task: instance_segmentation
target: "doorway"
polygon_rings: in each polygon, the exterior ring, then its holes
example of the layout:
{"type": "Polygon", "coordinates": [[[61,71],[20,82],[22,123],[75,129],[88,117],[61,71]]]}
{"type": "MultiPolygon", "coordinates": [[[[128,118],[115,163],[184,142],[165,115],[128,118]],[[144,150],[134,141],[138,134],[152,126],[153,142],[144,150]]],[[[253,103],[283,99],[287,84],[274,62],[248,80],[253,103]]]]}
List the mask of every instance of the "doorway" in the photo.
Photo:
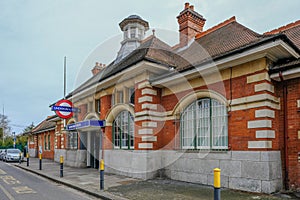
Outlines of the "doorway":
{"type": "Polygon", "coordinates": [[[101,143],[100,138],[101,134],[100,131],[89,131],[87,134],[87,167],[98,169],[99,169],[99,160],[101,143]]]}

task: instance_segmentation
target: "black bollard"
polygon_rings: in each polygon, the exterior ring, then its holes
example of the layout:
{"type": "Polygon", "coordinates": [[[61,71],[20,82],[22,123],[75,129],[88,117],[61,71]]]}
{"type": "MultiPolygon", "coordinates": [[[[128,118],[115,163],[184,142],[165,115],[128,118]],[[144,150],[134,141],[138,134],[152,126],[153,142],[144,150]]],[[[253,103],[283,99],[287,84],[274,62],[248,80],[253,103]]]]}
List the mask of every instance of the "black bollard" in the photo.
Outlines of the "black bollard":
{"type": "Polygon", "coordinates": [[[64,160],[63,156],[60,156],[60,177],[63,177],[63,164],[64,160]]]}
{"type": "Polygon", "coordinates": [[[29,153],[26,154],[27,162],[27,168],[29,165],[29,153]]]}
{"type": "Polygon", "coordinates": [[[42,170],[42,154],[40,154],[39,157],[39,170],[42,170]]]}
{"type": "Polygon", "coordinates": [[[104,190],[104,160],[102,160],[104,159],[100,160],[100,190],[104,190]]]}
{"type": "Polygon", "coordinates": [[[22,160],[22,153],[20,151],[19,156],[19,164],[21,164],[22,160]]]}

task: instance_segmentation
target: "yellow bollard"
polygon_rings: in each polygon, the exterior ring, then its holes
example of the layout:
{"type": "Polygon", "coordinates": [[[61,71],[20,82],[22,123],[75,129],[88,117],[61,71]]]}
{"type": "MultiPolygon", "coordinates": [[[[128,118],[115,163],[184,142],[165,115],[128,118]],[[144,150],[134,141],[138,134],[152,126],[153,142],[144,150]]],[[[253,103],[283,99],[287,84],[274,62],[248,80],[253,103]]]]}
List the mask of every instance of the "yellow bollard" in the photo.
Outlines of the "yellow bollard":
{"type": "Polygon", "coordinates": [[[214,200],[220,200],[221,198],[220,192],[221,184],[221,170],[219,168],[215,168],[214,171],[214,200]]]}
{"type": "Polygon", "coordinates": [[[64,162],[64,158],[61,154],[60,159],[60,163],[63,163],[64,162]]]}
{"type": "Polygon", "coordinates": [[[215,168],[214,171],[214,187],[216,188],[220,188],[221,186],[221,181],[220,177],[221,171],[219,168],[215,168]]]}
{"type": "Polygon", "coordinates": [[[102,158],[100,161],[100,190],[104,190],[104,161],[102,158]]]}
{"type": "Polygon", "coordinates": [[[102,158],[100,161],[100,170],[104,170],[104,165],[105,167],[104,163],[104,160],[102,158]]]}

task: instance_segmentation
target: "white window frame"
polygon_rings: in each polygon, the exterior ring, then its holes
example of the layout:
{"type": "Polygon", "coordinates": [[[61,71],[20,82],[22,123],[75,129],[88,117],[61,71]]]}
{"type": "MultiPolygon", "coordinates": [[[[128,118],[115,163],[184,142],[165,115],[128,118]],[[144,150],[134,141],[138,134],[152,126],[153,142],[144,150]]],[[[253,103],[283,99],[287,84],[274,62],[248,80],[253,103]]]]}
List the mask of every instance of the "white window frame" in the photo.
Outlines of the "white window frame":
{"type": "Polygon", "coordinates": [[[208,98],[203,98],[195,101],[188,105],[181,114],[180,121],[181,143],[181,148],[184,149],[214,150],[228,150],[228,122],[227,109],[225,105],[218,101],[214,99],[208,98]],[[187,139],[191,140],[189,145],[187,145],[186,141],[187,139]],[[204,140],[201,140],[201,144],[199,144],[200,138],[204,138],[204,140]]]}

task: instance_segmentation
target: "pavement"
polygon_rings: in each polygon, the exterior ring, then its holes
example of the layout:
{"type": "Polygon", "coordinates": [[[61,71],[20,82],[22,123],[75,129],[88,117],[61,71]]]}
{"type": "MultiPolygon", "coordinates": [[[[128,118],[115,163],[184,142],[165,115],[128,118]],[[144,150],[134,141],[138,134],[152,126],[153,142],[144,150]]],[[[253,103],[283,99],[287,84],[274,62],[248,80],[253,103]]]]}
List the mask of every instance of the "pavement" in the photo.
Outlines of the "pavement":
{"type": "MultiPolygon", "coordinates": [[[[213,199],[213,188],[209,186],[205,186],[201,185],[166,179],[143,180],[117,175],[104,173],[104,190],[100,190],[100,174],[98,170],[90,168],[77,168],[66,166],[64,168],[63,177],[60,177],[60,164],[48,159],[42,159],[42,170],[39,170],[39,158],[30,158],[29,167],[25,161],[21,164],[16,163],[15,166],[53,181],[70,187],[101,199],[108,199],[121,200],[130,199],[137,200],[141,199],[146,200],[159,199],[170,200],[176,199],[195,200],[193,199],[209,200],[213,199]]],[[[300,193],[289,193],[287,194],[279,193],[271,195],[243,192],[227,189],[221,189],[221,200],[237,200],[241,199],[245,200],[250,199],[268,200],[291,199],[300,199],[296,195],[300,193]]]]}

